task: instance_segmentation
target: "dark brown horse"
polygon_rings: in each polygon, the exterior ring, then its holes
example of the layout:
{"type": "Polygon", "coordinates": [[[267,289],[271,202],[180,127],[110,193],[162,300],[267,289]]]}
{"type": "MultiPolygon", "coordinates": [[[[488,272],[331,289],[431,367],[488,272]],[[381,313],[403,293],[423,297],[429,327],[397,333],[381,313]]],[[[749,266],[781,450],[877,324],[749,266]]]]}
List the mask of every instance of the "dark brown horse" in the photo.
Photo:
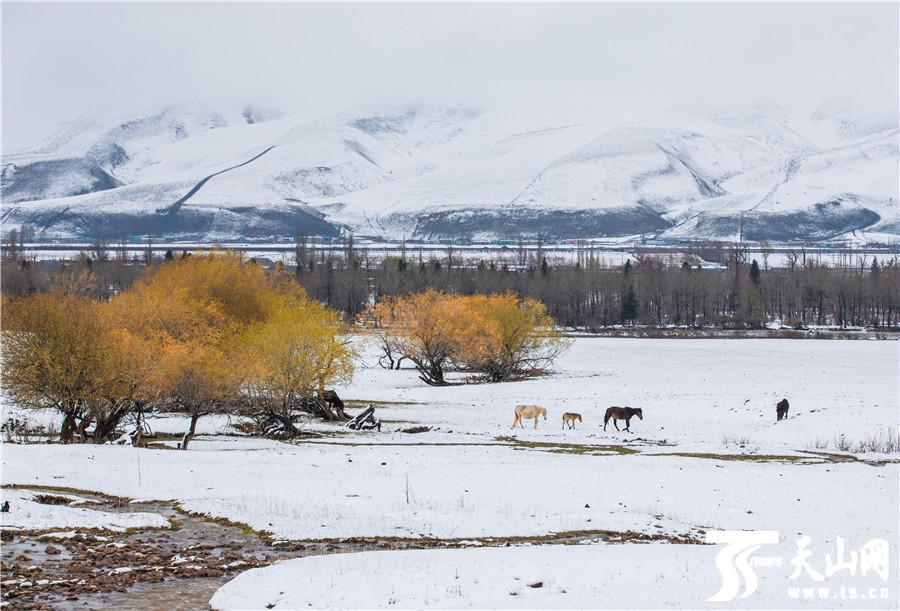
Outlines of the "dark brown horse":
{"type": "Polygon", "coordinates": [[[604,430],[606,430],[606,425],[611,418],[617,431],[621,430],[617,426],[617,420],[625,420],[626,424],[624,431],[630,431],[630,421],[633,416],[636,416],[642,420],[642,408],[620,407],[613,406],[606,410],[604,418],[604,430]]]}
{"type": "Polygon", "coordinates": [[[783,398],[780,402],[777,403],[776,408],[777,421],[788,418],[789,403],[787,399],[783,398]]]}

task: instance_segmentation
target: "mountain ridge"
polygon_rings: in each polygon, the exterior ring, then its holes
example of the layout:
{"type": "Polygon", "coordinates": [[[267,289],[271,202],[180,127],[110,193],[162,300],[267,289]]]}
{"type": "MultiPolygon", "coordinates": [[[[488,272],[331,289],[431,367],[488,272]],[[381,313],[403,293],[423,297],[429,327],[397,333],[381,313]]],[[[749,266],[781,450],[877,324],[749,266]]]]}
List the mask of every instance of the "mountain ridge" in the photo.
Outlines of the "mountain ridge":
{"type": "Polygon", "coordinates": [[[856,120],[821,110],[801,117],[777,107],[754,105],[746,109],[678,108],[610,128],[564,117],[453,106],[411,105],[350,111],[309,119],[262,110],[167,107],[160,112],[119,121],[83,121],[69,126],[37,147],[2,158],[3,229],[29,223],[45,236],[119,238],[139,235],[212,241],[293,237],[299,231],[333,236],[345,230],[390,239],[485,239],[542,233],[550,239],[647,237],[662,240],[743,238],[793,242],[850,238],[861,241],[894,242],[900,225],[897,208],[898,128],[870,118],[856,120]]]}

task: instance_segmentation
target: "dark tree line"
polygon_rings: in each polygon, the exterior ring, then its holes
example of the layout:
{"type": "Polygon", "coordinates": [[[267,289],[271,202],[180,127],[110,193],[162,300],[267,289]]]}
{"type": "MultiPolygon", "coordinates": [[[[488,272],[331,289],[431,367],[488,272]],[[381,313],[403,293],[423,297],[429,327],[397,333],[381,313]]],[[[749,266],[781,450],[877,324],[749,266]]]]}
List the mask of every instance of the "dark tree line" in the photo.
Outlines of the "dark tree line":
{"type": "MultiPolygon", "coordinates": [[[[720,246],[692,247],[679,256],[638,256],[634,263],[610,264],[590,252],[579,253],[574,261],[556,261],[539,246],[529,249],[519,245],[502,258],[472,259],[450,246],[439,256],[401,247],[399,256],[375,257],[355,246],[351,237],[338,249],[319,249],[301,236],[295,245],[293,275],[312,297],[355,318],[386,296],[404,295],[430,289],[465,295],[513,292],[523,298],[534,298],[545,304],[550,315],[563,327],[591,330],[615,325],[680,326],[699,328],[755,328],[776,320],[793,327],[820,325],[900,328],[900,269],[897,257],[848,256],[838,265],[827,265],[797,252],[787,254],[785,267],[768,267],[768,254],[761,255],[762,265],[738,248],[720,246]]],[[[127,256],[123,245],[109,246],[100,243],[74,260],[52,265],[21,258],[15,249],[6,248],[2,273],[3,293],[13,297],[67,285],[81,295],[104,299],[131,286],[147,267],[188,255],[180,253],[154,258],[149,255],[127,256]]]]}
{"type": "Polygon", "coordinates": [[[595,257],[580,257],[576,262],[552,262],[540,251],[506,260],[466,260],[449,248],[446,256],[423,256],[413,251],[375,261],[349,246],[341,252],[317,251],[307,246],[298,258],[297,279],[312,296],[352,316],[361,315],[369,301],[379,301],[382,297],[415,293],[430,288],[463,295],[514,292],[523,298],[534,298],[543,302],[559,325],[579,329],[593,329],[622,324],[730,328],[755,328],[776,320],[790,326],[824,325],[893,328],[900,326],[900,269],[897,258],[858,257],[852,265],[827,266],[815,260],[790,257],[788,267],[767,269],[738,251],[722,257],[724,263],[712,265],[688,253],[679,258],[639,257],[634,264],[610,265],[595,257]]]}

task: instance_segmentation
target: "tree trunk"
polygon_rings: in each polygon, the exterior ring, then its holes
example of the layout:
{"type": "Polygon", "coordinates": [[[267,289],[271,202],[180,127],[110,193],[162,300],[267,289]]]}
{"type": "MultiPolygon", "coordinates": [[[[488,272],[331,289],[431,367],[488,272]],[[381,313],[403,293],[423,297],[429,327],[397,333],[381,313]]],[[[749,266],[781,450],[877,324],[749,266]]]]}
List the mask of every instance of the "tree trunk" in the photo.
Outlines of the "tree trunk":
{"type": "Polygon", "coordinates": [[[180,446],[179,446],[181,450],[187,450],[189,443],[194,437],[197,423],[200,417],[201,417],[207,414],[204,412],[191,413],[191,422],[189,430],[183,437],[180,446]]]}
{"type": "Polygon", "coordinates": [[[93,437],[95,443],[104,443],[114,433],[116,428],[124,417],[128,410],[128,406],[124,405],[114,408],[106,418],[97,418],[93,437]]]}
{"type": "Polygon", "coordinates": [[[79,437],[82,442],[86,441],[88,436],[86,430],[93,422],[93,417],[89,415],[84,417],[83,417],[81,421],[76,425],[75,430],[75,434],[79,437]]]}
{"type": "Polygon", "coordinates": [[[74,410],[66,412],[61,428],[60,435],[60,442],[66,444],[71,443],[75,432],[76,424],[76,414],[74,410]]]}
{"type": "Polygon", "coordinates": [[[143,432],[143,409],[139,406],[136,412],[136,428],[135,433],[132,438],[132,446],[138,446],[142,438],[143,432]]]}

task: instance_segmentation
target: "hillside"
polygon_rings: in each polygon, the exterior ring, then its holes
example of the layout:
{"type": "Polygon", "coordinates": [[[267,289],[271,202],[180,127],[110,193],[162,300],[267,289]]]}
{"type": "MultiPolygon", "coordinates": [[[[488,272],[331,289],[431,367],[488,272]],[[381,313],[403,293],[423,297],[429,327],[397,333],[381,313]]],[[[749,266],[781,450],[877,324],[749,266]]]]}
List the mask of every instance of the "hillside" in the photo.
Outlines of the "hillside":
{"type": "Polygon", "coordinates": [[[229,111],[204,107],[171,107],[149,116],[73,122],[33,149],[3,155],[3,229],[30,223],[44,236],[120,238],[141,235],[204,240],[265,239],[307,234],[335,235],[346,229],[362,235],[429,239],[486,238],[541,234],[557,239],[643,236],[659,239],[744,239],[789,242],[851,238],[859,242],[892,242],[900,230],[897,208],[898,126],[832,109],[801,116],[776,106],[753,105],[740,109],[677,107],[639,122],[606,128],[595,122],[516,111],[421,105],[348,111],[324,117],[289,116],[252,107],[229,111]]]}

